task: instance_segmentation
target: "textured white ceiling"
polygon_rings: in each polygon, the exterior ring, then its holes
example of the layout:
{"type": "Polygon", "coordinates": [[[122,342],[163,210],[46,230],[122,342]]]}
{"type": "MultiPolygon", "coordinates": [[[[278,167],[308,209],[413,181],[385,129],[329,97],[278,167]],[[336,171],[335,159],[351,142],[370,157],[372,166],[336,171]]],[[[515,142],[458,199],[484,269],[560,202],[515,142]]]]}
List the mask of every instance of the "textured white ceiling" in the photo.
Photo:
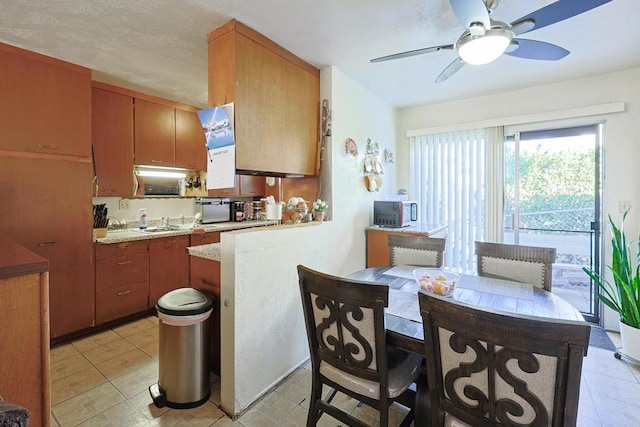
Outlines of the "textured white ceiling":
{"type": "MultiPolygon", "coordinates": [[[[368,63],[371,58],[422,47],[453,43],[463,31],[446,0],[51,0],[1,0],[0,5],[0,41],[95,69],[95,78],[166,98],[200,107],[207,106],[207,34],[234,17],[318,67],[333,65],[393,105],[399,107],[450,100],[565,80],[640,66],[640,0],[617,0],[576,17],[527,34],[522,37],[558,44],[572,53],[561,61],[534,61],[504,56],[491,64],[478,67],[467,66],[444,83],[434,84],[435,77],[457,56],[452,50],[376,64],[368,63]]],[[[495,19],[510,22],[552,2],[548,0],[503,0],[491,16],[495,19]]]]}

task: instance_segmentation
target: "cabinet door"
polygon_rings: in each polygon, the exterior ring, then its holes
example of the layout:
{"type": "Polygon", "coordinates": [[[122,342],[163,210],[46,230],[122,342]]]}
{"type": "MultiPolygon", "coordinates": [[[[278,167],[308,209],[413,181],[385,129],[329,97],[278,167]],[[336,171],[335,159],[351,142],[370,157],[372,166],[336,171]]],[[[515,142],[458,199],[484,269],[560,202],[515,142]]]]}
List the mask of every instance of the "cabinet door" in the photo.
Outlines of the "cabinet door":
{"type": "Polygon", "coordinates": [[[133,97],[116,93],[97,88],[92,88],[92,136],[98,181],[98,196],[111,196],[130,197],[134,195],[133,166],[133,97]]]}
{"type": "Polygon", "coordinates": [[[248,38],[238,35],[236,44],[237,84],[235,106],[235,126],[237,139],[236,154],[236,169],[293,173],[308,175],[316,175],[316,158],[318,142],[319,78],[248,38]]]}
{"type": "Polygon", "coordinates": [[[175,166],[175,110],[171,107],[137,98],[134,98],[134,130],[135,128],[134,140],[135,164],[140,165],[175,166]]]}
{"type": "Polygon", "coordinates": [[[214,243],[220,243],[220,232],[209,232],[204,234],[193,234],[189,237],[191,237],[191,246],[196,246],[214,243]]]}
{"type": "Polygon", "coordinates": [[[59,66],[50,57],[46,63],[30,57],[10,53],[0,50],[0,130],[0,149],[80,156],[90,156],[91,120],[91,86],[89,70],[67,64],[59,66]]]}
{"type": "Polygon", "coordinates": [[[212,106],[235,101],[236,169],[244,170],[315,175],[319,129],[319,71],[238,22],[230,22],[211,33],[209,40],[209,102],[212,106]]]}
{"type": "Polygon", "coordinates": [[[235,178],[236,186],[228,188],[216,189],[208,190],[208,197],[227,197],[240,196],[240,176],[236,174],[235,178]]]}
{"type": "Polygon", "coordinates": [[[261,176],[245,175],[239,175],[240,187],[240,196],[245,197],[260,197],[265,195],[265,177],[261,176]]]}
{"type": "Polygon", "coordinates": [[[205,135],[197,113],[183,110],[175,109],[175,140],[176,160],[175,158],[176,167],[180,167],[192,170],[206,170],[206,164],[207,156],[205,135]]]}
{"type": "Polygon", "coordinates": [[[210,342],[210,369],[219,374],[220,372],[220,329],[221,325],[220,320],[221,319],[220,312],[220,263],[216,261],[192,256],[190,257],[191,269],[191,287],[211,293],[215,299],[212,314],[210,318],[210,329],[211,333],[210,342]]]}
{"type": "Polygon", "coordinates": [[[50,261],[50,331],[52,339],[93,326],[95,299],[93,244],[92,231],[92,201],[91,194],[92,166],[90,161],[82,162],[40,158],[0,157],[0,198],[3,202],[0,211],[0,235],[8,237],[50,261]]]}
{"type": "Polygon", "coordinates": [[[172,290],[189,286],[189,256],[187,250],[189,243],[189,235],[183,236],[170,237],[150,240],[149,245],[149,307],[154,307],[160,297],[172,290]]]}

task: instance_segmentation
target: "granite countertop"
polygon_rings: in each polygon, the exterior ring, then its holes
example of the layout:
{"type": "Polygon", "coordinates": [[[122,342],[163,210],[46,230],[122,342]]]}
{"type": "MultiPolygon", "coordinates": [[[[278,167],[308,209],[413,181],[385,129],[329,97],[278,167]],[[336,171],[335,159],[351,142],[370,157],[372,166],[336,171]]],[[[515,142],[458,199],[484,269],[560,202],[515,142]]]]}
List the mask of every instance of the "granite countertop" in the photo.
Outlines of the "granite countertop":
{"type": "Polygon", "coordinates": [[[419,233],[425,233],[428,235],[433,235],[441,232],[447,230],[447,225],[436,224],[432,224],[419,222],[411,222],[409,226],[403,227],[389,227],[374,225],[367,227],[367,230],[372,230],[391,231],[396,232],[419,233]]]}
{"type": "MultiPolygon", "coordinates": [[[[194,234],[194,229],[182,229],[153,232],[143,232],[138,229],[133,228],[124,230],[109,230],[106,237],[93,239],[96,243],[109,244],[140,240],[145,240],[168,237],[194,234]]],[[[274,221],[265,221],[255,220],[257,221],[226,222],[211,224],[205,224],[198,227],[204,229],[205,232],[211,232],[226,231],[264,226],[272,226],[277,223],[274,221]]]]}
{"type": "Polygon", "coordinates": [[[190,256],[194,256],[207,259],[216,261],[220,261],[220,243],[214,243],[208,244],[195,246],[187,248],[190,256]]]}

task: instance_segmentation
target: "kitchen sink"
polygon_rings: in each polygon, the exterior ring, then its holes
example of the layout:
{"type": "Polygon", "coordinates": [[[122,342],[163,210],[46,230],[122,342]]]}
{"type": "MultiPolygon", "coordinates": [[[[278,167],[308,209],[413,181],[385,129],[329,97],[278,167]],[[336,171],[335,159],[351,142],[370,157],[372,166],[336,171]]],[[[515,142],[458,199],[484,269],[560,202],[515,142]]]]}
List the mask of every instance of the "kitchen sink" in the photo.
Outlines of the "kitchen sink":
{"type": "Polygon", "coordinates": [[[177,225],[176,226],[164,227],[149,227],[143,230],[141,229],[136,230],[143,233],[154,233],[161,232],[176,231],[188,229],[177,225]]]}

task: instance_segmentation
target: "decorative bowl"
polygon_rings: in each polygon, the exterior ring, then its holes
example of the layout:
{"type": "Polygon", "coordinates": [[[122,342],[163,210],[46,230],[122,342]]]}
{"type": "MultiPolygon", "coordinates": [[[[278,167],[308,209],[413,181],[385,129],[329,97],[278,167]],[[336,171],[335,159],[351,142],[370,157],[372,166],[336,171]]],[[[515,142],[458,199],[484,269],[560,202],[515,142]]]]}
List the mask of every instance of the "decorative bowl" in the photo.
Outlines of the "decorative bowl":
{"type": "Polygon", "coordinates": [[[459,275],[453,272],[436,268],[418,268],[413,271],[414,278],[421,289],[439,295],[446,296],[450,296],[454,293],[455,286],[460,277],[459,275]]]}

